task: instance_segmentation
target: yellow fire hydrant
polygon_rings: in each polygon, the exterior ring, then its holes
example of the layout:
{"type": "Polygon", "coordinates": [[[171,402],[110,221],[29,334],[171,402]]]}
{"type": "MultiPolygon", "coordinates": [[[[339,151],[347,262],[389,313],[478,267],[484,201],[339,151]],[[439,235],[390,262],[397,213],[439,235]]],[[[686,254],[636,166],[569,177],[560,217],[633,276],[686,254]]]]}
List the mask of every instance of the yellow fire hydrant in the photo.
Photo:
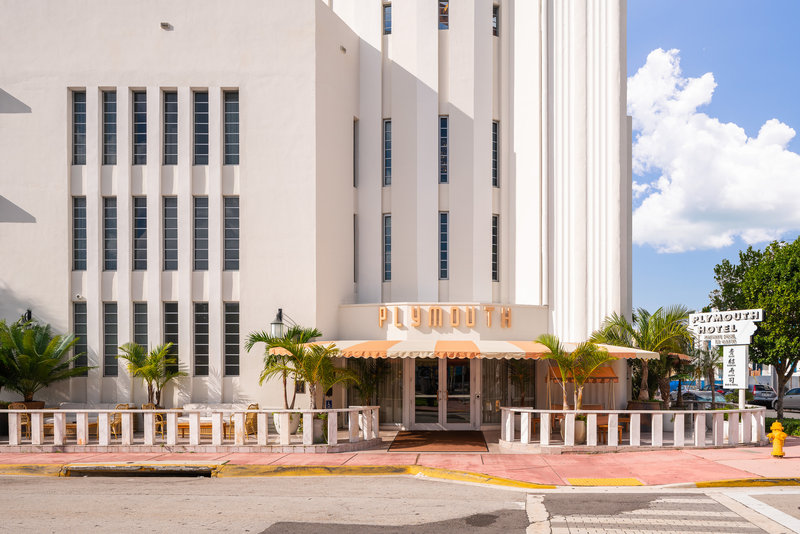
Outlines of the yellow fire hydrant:
{"type": "Polygon", "coordinates": [[[784,456],[783,446],[787,435],[783,430],[782,424],[776,420],[771,426],[771,431],[767,436],[773,443],[773,447],[772,456],[780,458],[784,456]]]}

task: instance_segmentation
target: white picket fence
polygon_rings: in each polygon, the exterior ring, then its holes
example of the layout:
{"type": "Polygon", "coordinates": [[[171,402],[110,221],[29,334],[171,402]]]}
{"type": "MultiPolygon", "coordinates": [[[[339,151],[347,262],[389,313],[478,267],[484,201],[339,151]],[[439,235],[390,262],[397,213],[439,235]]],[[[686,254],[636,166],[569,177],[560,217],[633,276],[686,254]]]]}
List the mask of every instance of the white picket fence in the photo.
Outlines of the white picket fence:
{"type": "Polygon", "coordinates": [[[501,446],[513,447],[523,445],[553,446],[620,447],[700,447],[762,443],[766,441],[765,428],[766,408],[750,406],[743,409],[734,408],[722,410],[670,410],[648,411],[624,410],[542,410],[530,408],[501,408],[501,446]],[[576,419],[577,415],[586,415],[586,433],[585,444],[576,442],[576,419]],[[650,432],[642,433],[642,417],[650,417],[650,432]],[[553,432],[556,421],[563,426],[563,433],[554,439],[553,432]],[[664,420],[670,421],[671,431],[664,431],[664,420]],[[625,434],[620,440],[621,426],[627,427],[625,434]],[[691,422],[689,433],[685,427],[691,422]],[[538,426],[538,432],[531,431],[538,426]]]}
{"type": "Polygon", "coordinates": [[[343,441],[354,443],[379,439],[379,406],[358,406],[340,409],[300,410],[270,409],[245,410],[225,409],[160,409],[154,410],[130,409],[126,410],[104,409],[32,409],[2,410],[8,413],[9,431],[7,445],[100,446],[118,445],[125,446],[148,446],[185,444],[190,446],[231,444],[236,446],[247,445],[311,446],[315,444],[313,422],[316,414],[327,414],[327,438],[324,445],[335,445],[340,442],[339,421],[346,425],[346,436],[343,441]],[[302,418],[302,436],[290,435],[290,418],[293,414],[302,418]],[[256,432],[248,435],[245,424],[247,414],[255,414],[256,432]],[[277,414],[278,431],[273,434],[269,432],[269,418],[277,414]],[[134,415],[142,415],[140,431],[134,432],[134,415]],[[117,437],[113,436],[111,424],[118,417],[120,423],[114,427],[117,437]],[[157,418],[164,422],[157,429],[157,418]]]}

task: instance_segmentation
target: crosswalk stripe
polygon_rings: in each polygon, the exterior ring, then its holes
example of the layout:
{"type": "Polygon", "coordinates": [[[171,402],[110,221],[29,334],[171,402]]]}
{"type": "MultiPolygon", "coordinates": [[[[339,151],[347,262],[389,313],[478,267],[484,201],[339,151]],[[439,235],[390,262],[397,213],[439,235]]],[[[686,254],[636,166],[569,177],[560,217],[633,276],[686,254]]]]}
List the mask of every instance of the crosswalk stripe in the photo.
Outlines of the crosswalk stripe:
{"type": "Polygon", "coordinates": [[[738,515],[732,512],[720,512],[700,510],[676,510],[654,509],[642,509],[638,510],[621,512],[624,515],[638,515],[661,516],[667,516],[671,517],[680,516],[691,516],[714,517],[738,517],[738,515]]]}

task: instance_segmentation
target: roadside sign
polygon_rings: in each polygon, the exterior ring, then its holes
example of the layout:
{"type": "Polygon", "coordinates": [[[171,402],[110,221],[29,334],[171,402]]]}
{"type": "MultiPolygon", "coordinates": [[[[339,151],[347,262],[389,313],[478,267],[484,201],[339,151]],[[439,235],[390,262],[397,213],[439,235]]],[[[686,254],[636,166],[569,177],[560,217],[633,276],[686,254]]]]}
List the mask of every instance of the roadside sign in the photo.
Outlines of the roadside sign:
{"type": "Polygon", "coordinates": [[[723,349],[723,383],[722,387],[726,389],[747,389],[749,370],[748,345],[736,345],[734,346],[725,346],[723,349]]]}
{"type": "Polygon", "coordinates": [[[738,310],[719,312],[700,313],[690,314],[689,319],[689,328],[692,332],[696,340],[710,342],[713,346],[726,345],[748,345],[756,329],[755,323],[763,320],[763,309],[754,309],[752,310],[738,310]]]}

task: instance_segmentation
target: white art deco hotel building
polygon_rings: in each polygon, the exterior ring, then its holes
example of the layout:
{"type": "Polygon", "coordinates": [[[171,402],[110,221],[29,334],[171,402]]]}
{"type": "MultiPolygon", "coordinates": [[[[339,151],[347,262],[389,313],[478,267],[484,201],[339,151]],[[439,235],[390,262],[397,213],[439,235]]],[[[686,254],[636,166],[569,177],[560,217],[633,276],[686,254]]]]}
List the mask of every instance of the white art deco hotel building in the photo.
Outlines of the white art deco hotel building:
{"type": "MultiPolygon", "coordinates": [[[[630,313],[630,126],[626,114],[625,0],[245,0],[43,1],[0,0],[0,317],[14,321],[27,310],[59,331],[77,332],[90,372],[42,392],[46,401],[143,402],[147,395],[116,357],[120,344],[175,342],[184,376],[167,389],[166,407],[192,402],[259,402],[262,407],[283,405],[278,382],[258,386],[262,349],[247,354],[242,347],[248,332],[267,329],[279,309],[298,325],[315,326],[344,350],[346,364],[381,355],[380,422],[411,428],[477,428],[499,423],[499,405],[547,405],[546,361],[520,357],[538,334],[552,331],[566,341],[583,342],[609,312],[630,313]]],[[[627,399],[627,364],[615,361],[617,402],[627,399]]],[[[333,404],[360,403],[350,392],[335,390],[333,404]]]]}

